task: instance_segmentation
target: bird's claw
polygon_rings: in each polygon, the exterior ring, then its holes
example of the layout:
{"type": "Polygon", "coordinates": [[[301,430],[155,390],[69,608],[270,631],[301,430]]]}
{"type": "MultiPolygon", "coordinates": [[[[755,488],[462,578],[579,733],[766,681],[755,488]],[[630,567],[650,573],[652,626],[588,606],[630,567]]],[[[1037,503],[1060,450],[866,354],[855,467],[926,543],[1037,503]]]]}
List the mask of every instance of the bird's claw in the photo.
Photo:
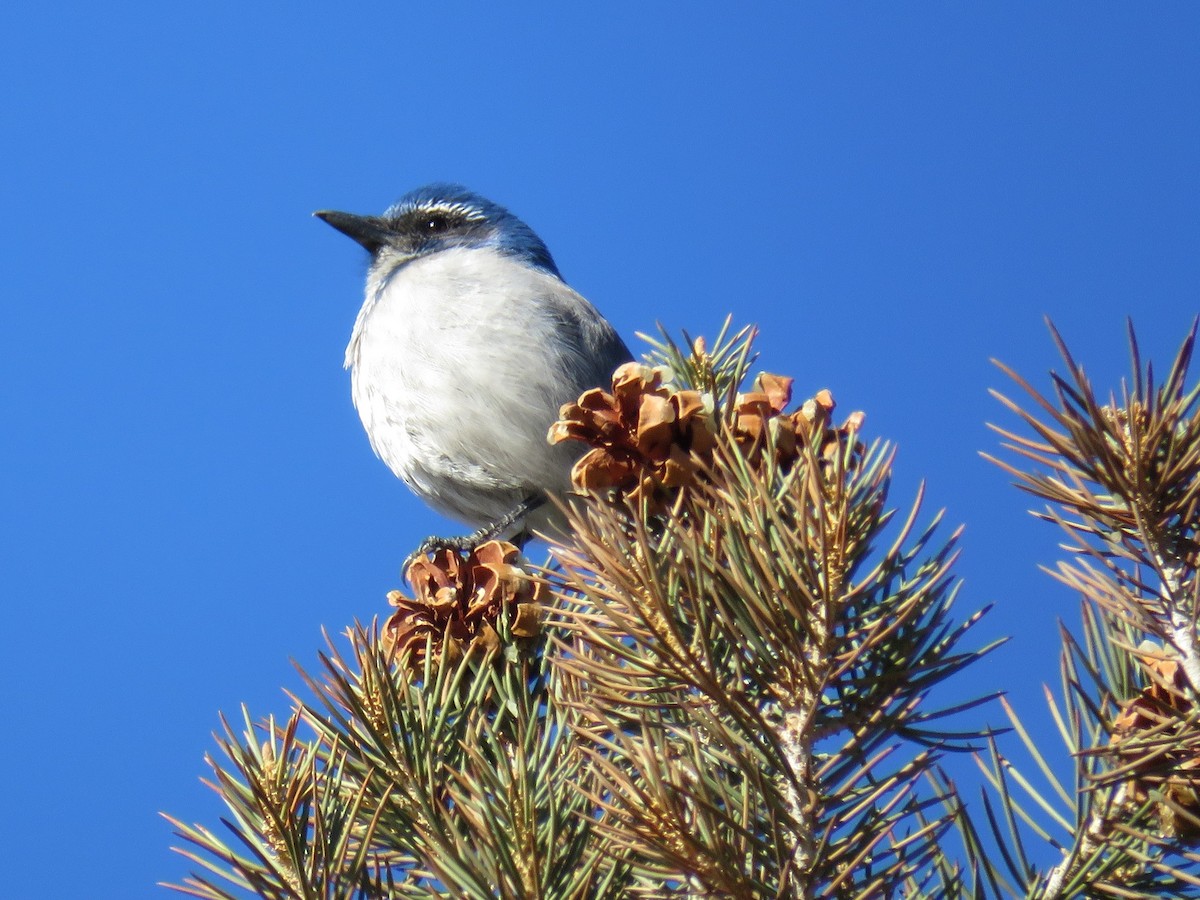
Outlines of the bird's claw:
{"type": "Polygon", "coordinates": [[[425,538],[406,558],[403,564],[403,570],[406,574],[415,562],[441,550],[449,550],[459,553],[468,552],[474,549],[482,541],[477,539],[479,532],[470,535],[455,537],[443,537],[432,535],[425,538]]]}
{"type": "MultiPolygon", "coordinates": [[[[472,551],[482,544],[497,538],[515,524],[531,510],[539,506],[543,499],[531,497],[522,502],[511,512],[496,522],[483,527],[468,535],[453,537],[430,536],[425,538],[412,553],[405,558],[402,571],[406,574],[416,561],[440,550],[450,550],[460,554],[472,551]]],[[[520,549],[531,537],[529,532],[523,530],[509,540],[520,549]]]]}

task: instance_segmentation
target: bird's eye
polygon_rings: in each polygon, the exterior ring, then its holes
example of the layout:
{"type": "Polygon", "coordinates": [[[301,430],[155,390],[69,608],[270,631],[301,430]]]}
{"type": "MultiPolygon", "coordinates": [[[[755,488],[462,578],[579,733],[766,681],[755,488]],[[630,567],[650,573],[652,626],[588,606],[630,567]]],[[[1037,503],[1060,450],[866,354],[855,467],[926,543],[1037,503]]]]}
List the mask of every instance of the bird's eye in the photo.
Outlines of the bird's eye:
{"type": "Polygon", "coordinates": [[[450,225],[450,221],[447,216],[439,214],[431,214],[426,219],[424,223],[424,228],[427,233],[434,234],[446,231],[450,225]]]}

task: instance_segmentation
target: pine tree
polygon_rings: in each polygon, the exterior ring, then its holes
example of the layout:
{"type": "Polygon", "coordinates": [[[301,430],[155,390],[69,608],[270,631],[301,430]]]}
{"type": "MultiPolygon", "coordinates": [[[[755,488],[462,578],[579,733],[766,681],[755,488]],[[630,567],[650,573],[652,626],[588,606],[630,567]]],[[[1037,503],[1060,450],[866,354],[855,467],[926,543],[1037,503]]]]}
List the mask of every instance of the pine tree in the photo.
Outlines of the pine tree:
{"type": "Polygon", "coordinates": [[[1005,368],[1032,399],[1032,411],[1000,396],[1027,435],[999,428],[1007,455],[997,460],[1069,536],[1055,576],[1084,599],[1081,635],[1063,630],[1061,691],[1050,706],[1069,753],[1058,758],[1034,743],[1006,702],[1011,734],[980,725],[996,697],[938,706],[934,690],[988,654],[970,632],[985,610],[962,612],[954,566],[958,535],[923,513],[919,495],[899,510],[890,504],[892,449],[865,437],[861,413],[838,419],[828,392],[793,406],[790,378],[762,373],[751,382],[753,330],[731,333],[727,325],[714,341],[653,339],[647,361],[619,368],[609,390],[592,390],[564,409],[549,438],[588,445],[574,471],[569,533],[539,568],[503,542],[420,559],[407,570],[408,591],[390,593],[391,614],[330,642],[286,720],[223,722],[211,783],[229,809],[223,833],[171,819],[196,870],[176,889],[193,896],[575,898],[640,897],[1200,897],[1200,765],[1197,543],[1200,495],[1200,388],[1186,385],[1195,327],[1160,385],[1140,359],[1132,332],[1133,381],[1103,405],[1055,332],[1067,368],[1046,398],[1005,368]],[[975,752],[988,787],[981,800],[969,804],[941,767],[947,753],[975,752]],[[1047,855],[1034,843],[1060,848],[1062,862],[1042,870],[1029,860],[1047,855]],[[1002,752],[1010,745],[1030,758],[1023,770],[1002,752]]]}

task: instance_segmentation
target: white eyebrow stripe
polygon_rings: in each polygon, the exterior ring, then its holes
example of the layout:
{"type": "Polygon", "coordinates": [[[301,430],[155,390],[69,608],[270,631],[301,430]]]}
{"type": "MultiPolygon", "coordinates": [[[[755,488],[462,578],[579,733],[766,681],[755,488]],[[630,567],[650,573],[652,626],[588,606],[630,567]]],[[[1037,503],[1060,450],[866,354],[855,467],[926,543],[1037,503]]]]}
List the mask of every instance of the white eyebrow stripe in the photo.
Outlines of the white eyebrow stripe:
{"type": "Polygon", "coordinates": [[[440,201],[424,201],[410,206],[410,211],[438,212],[462,217],[469,221],[483,221],[487,217],[476,207],[461,203],[455,203],[440,201]]]}

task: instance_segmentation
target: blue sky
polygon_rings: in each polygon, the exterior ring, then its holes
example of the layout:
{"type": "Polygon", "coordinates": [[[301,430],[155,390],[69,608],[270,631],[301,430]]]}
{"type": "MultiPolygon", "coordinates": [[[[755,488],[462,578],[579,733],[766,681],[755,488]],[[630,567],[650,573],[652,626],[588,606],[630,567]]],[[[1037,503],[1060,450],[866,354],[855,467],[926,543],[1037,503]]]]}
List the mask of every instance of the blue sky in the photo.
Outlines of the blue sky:
{"type": "Polygon", "coordinates": [[[656,324],[711,335],[727,313],[761,326],[762,367],[793,375],[802,394],[830,387],[843,410],[865,409],[869,433],[898,442],[897,504],[928,478],[928,505],[965,524],[962,615],[995,601],[980,636],[1016,636],[956,691],[1008,688],[1035,727],[1045,729],[1039,683],[1056,680],[1055,618],[1076,621],[1075,599],[1035,569],[1054,558],[1057,535],[1024,514],[1025,500],[976,454],[995,445],[983,423],[1005,418],[985,390],[1005,383],[987,360],[998,356],[1042,385],[1056,357],[1041,320],[1050,314],[1099,385],[1114,385],[1125,370],[1124,317],[1134,316],[1146,354],[1165,363],[1200,308],[1200,7],[1181,4],[967,4],[725,5],[486,8],[458,4],[9,4],[0,14],[0,235],[4,273],[0,323],[0,590],[9,635],[2,670],[7,743],[0,836],[8,896],[146,897],[185,872],[157,810],[214,825],[220,808],[199,781],[219,710],[285,711],[281,687],[298,684],[289,659],[312,664],[322,633],[380,612],[404,554],[424,535],[444,528],[372,455],[352,407],[341,357],[360,298],[363,253],[309,215],[318,207],[377,213],[407,189],[433,179],[461,181],[509,206],[543,235],[567,280],[605,311],[627,340],[656,324]]]}

